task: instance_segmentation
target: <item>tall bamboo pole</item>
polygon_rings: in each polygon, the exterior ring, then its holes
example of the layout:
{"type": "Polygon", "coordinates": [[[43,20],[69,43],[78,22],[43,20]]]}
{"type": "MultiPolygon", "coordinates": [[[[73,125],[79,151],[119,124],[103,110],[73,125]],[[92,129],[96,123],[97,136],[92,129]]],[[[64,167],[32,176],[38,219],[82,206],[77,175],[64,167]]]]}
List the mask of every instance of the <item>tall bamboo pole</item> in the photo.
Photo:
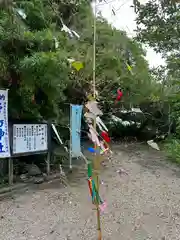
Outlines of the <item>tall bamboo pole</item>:
{"type": "MultiPolygon", "coordinates": [[[[95,0],[94,3],[94,16],[93,33],[93,94],[95,100],[96,98],[96,24],[97,6],[97,0],[95,0]]],[[[95,183],[96,185],[97,191],[99,194],[99,177],[100,163],[99,154],[99,150],[97,145],[95,145],[95,147],[98,151],[98,153],[95,153],[94,160],[93,159],[94,177],[95,183]]],[[[102,238],[101,226],[100,217],[99,201],[100,200],[96,199],[96,203],[97,221],[97,226],[98,236],[98,240],[101,240],[102,238]]],[[[94,121],[94,127],[96,130],[96,118],[94,121]]]]}
{"type": "Polygon", "coordinates": [[[97,0],[95,0],[94,3],[94,16],[93,31],[93,93],[95,99],[96,97],[96,23],[97,7],[97,0]]]}

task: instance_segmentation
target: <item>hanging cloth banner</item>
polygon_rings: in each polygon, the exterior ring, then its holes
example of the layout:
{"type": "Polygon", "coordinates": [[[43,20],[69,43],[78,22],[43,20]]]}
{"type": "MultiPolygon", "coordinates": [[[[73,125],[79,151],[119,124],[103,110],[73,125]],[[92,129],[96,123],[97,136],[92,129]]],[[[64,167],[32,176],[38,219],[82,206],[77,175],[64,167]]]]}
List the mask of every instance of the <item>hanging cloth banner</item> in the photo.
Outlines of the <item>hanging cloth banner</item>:
{"type": "Polygon", "coordinates": [[[9,140],[8,123],[8,90],[0,90],[0,158],[5,158],[10,157],[10,149],[9,140]]]}
{"type": "Polygon", "coordinates": [[[83,106],[79,105],[71,105],[71,110],[70,121],[71,127],[70,125],[71,133],[71,157],[75,157],[76,158],[82,156],[81,149],[80,139],[81,127],[81,122],[82,112],[83,106]]]}

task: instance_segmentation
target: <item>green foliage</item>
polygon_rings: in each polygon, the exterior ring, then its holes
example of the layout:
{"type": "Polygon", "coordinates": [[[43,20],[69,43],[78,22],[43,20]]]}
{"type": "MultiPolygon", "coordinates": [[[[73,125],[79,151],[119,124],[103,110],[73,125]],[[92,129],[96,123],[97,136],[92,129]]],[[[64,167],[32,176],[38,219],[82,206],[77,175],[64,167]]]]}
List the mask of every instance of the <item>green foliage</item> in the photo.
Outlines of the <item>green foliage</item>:
{"type": "Polygon", "coordinates": [[[172,138],[167,141],[166,142],[164,146],[166,152],[169,159],[179,164],[180,164],[180,140],[175,138],[172,138]]]}
{"type": "Polygon", "coordinates": [[[163,53],[165,56],[169,52],[176,52],[180,50],[180,34],[179,23],[180,17],[179,15],[180,5],[176,3],[176,8],[168,3],[162,7],[160,3],[151,0],[146,4],[138,6],[138,16],[136,20],[138,25],[137,34],[138,32],[137,38],[139,41],[147,43],[157,51],[163,53]]]}
{"type": "MultiPolygon", "coordinates": [[[[93,13],[90,4],[91,1],[81,0],[77,1],[37,0],[29,0],[17,1],[0,10],[0,66],[1,86],[9,89],[9,117],[15,119],[53,119],[58,121],[62,116],[62,106],[64,102],[82,102],[84,92],[89,92],[92,90],[93,30],[93,13]],[[68,61],[68,57],[83,62],[84,68],[78,72],[72,68],[68,61]],[[62,31],[62,21],[71,29],[75,31],[80,35],[79,39],[75,37],[70,37],[68,33],[62,31]]],[[[161,88],[152,77],[147,64],[144,58],[145,54],[140,44],[136,41],[128,38],[125,32],[114,29],[102,18],[97,18],[97,25],[96,50],[96,80],[99,97],[103,104],[108,104],[110,109],[114,107],[114,102],[115,98],[111,92],[116,91],[119,86],[123,89],[124,95],[124,102],[121,103],[127,107],[134,105],[139,105],[141,102],[159,98],[158,93],[155,89],[161,88]],[[133,75],[128,70],[126,64],[127,60],[132,66],[133,75]]]]}
{"type": "Polygon", "coordinates": [[[171,4],[164,1],[163,4],[159,2],[150,0],[147,4],[141,5],[139,4],[137,8],[138,16],[136,20],[138,25],[137,34],[137,40],[143,43],[148,44],[153,47],[156,52],[160,52],[166,60],[167,64],[166,66],[160,69],[154,69],[154,72],[153,72],[163,88],[164,94],[164,101],[167,101],[169,106],[169,114],[170,124],[174,119],[176,122],[176,132],[171,140],[169,140],[166,146],[167,151],[169,156],[170,156],[178,162],[180,162],[180,157],[179,153],[180,149],[180,118],[179,120],[180,112],[180,70],[179,72],[180,64],[179,56],[180,46],[180,30],[179,26],[180,16],[179,14],[180,10],[180,4],[178,3],[171,4]]]}

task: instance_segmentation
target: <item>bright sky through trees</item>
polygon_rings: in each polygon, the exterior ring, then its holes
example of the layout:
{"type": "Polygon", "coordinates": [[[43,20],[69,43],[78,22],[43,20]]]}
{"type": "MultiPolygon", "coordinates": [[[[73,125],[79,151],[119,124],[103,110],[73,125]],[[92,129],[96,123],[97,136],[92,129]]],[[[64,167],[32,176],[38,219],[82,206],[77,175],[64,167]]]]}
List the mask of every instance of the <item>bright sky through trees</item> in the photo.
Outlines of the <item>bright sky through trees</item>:
{"type": "MultiPolygon", "coordinates": [[[[110,24],[116,28],[119,29],[126,31],[129,37],[132,37],[136,35],[135,28],[136,30],[136,25],[135,21],[136,15],[133,7],[131,7],[133,3],[133,0],[105,0],[100,3],[97,4],[97,10],[101,13],[103,17],[107,19],[110,24]],[[114,11],[115,15],[113,13],[114,11]]],[[[155,67],[157,66],[165,63],[160,54],[156,54],[152,49],[146,46],[145,48],[147,51],[147,59],[150,65],[150,67],[155,67]]],[[[141,3],[146,2],[146,0],[141,0],[141,3]]]]}

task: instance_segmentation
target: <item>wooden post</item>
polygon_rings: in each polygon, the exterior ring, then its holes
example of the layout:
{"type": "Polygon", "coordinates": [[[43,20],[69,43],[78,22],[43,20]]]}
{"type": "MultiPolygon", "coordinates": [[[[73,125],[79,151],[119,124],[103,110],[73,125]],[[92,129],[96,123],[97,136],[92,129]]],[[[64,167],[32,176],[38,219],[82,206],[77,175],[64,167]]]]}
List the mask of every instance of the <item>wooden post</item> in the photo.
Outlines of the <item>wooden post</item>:
{"type": "Polygon", "coordinates": [[[13,158],[8,158],[8,177],[10,187],[12,184],[13,186],[13,158]]]}
{"type": "Polygon", "coordinates": [[[50,164],[51,156],[51,152],[49,151],[48,150],[46,162],[46,168],[47,174],[49,177],[50,173],[50,164]]]}
{"type": "Polygon", "coordinates": [[[47,129],[48,139],[48,151],[46,161],[46,172],[49,177],[50,174],[50,169],[51,171],[50,167],[51,161],[52,150],[51,137],[51,121],[48,121],[47,129]]]}

